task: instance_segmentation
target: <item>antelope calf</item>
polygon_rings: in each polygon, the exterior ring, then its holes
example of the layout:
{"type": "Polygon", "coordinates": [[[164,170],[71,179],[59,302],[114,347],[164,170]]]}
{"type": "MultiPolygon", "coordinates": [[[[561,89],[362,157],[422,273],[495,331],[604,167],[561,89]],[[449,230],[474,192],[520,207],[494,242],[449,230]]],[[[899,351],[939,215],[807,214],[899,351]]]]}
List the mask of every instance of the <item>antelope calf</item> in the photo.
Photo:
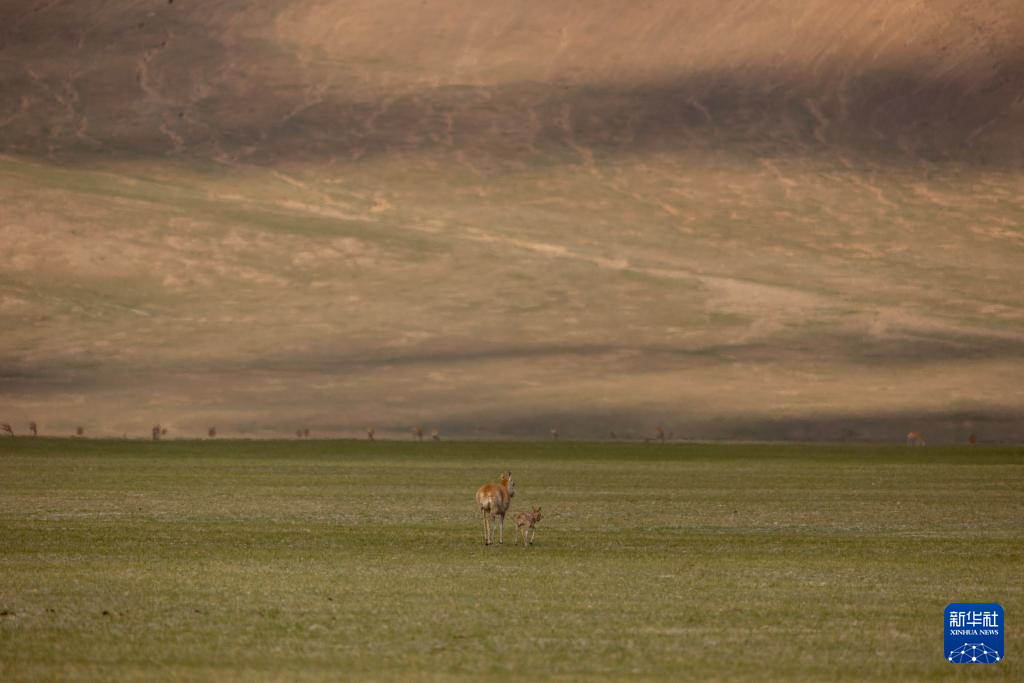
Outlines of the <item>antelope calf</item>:
{"type": "Polygon", "coordinates": [[[926,440],[924,434],[920,432],[913,431],[907,434],[907,446],[926,446],[926,440]]]}
{"type": "Polygon", "coordinates": [[[499,543],[503,543],[503,528],[504,518],[510,504],[511,499],[515,494],[514,482],[510,471],[506,471],[501,476],[500,483],[496,484],[492,483],[481,486],[476,493],[475,500],[483,515],[485,538],[485,545],[491,545],[493,541],[495,517],[500,517],[500,530],[499,543]]]}
{"type": "Polygon", "coordinates": [[[515,518],[517,526],[516,536],[513,544],[517,544],[520,534],[522,534],[525,549],[527,545],[532,544],[532,539],[535,534],[535,524],[541,520],[541,507],[534,507],[531,513],[523,512],[518,513],[515,518]]]}

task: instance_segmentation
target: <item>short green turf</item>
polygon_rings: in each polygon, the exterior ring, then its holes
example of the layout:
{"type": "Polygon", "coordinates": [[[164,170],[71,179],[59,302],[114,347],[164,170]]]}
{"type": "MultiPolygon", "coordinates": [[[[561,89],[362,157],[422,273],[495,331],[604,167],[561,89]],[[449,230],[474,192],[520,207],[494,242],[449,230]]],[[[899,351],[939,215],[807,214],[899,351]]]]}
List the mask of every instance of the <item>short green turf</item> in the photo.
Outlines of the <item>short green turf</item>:
{"type": "Polygon", "coordinates": [[[0,680],[70,680],[759,680],[859,680],[1022,679],[1024,628],[1024,448],[892,448],[849,446],[545,443],[418,443],[331,441],[254,442],[236,441],[148,442],[19,438],[0,442],[0,680]],[[943,608],[949,602],[999,602],[1007,614],[1006,659],[996,665],[953,665],[943,659],[943,608]],[[474,491],[510,468],[519,487],[511,511],[543,507],[534,547],[512,546],[514,524],[508,520],[504,545],[485,547],[474,491]]]}

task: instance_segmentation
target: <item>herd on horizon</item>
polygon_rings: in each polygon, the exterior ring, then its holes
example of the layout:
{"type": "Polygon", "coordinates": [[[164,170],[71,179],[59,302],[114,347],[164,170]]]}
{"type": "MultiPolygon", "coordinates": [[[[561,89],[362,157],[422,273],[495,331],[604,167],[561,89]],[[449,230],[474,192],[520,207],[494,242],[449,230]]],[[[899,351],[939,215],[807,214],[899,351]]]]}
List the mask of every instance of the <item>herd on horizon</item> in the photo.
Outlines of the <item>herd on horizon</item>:
{"type": "MultiPolygon", "coordinates": [[[[632,433],[627,433],[621,440],[631,441],[632,440],[641,440],[645,443],[658,442],[663,443],[674,439],[674,432],[666,432],[661,426],[655,428],[654,437],[633,438],[632,433]]],[[[911,431],[906,434],[906,446],[911,447],[922,447],[927,445],[927,439],[924,433],[919,431],[911,431]]],[[[157,424],[152,427],[151,440],[158,441],[169,434],[167,427],[157,424]]],[[[14,439],[17,435],[11,423],[0,423],[0,432],[14,439]]],[[[309,427],[299,427],[294,434],[298,438],[309,438],[311,434],[309,427]]],[[[412,437],[422,443],[425,434],[422,427],[418,426],[412,430],[412,437]]],[[[37,421],[31,421],[28,425],[28,431],[32,437],[40,436],[37,421]]],[[[367,441],[376,441],[376,427],[367,427],[366,431],[367,441]]],[[[441,441],[441,431],[437,426],[431,429],[431,440],[437,442],[441,441]]],[[[970,445],[978,444],[979,438],[976,432],[971,432],[966,439],[970,445]]],[[[211,439],[216,438],[218,434],[216,426],[210,426],[207,431],[207,437],[211,439]]],[[[80,425],[75,428],[74,437],[85,437],[85,427],[80,425]]],[[[621,439],[616,431],[612,430],[608,432],[607,439],[614,442],[621,439]]],[[[560,440],[560,431],[553,427],[550,431],[551,440],[560,440]]],[[[127,432],[122,438],[128,438],[127,432]]]]}

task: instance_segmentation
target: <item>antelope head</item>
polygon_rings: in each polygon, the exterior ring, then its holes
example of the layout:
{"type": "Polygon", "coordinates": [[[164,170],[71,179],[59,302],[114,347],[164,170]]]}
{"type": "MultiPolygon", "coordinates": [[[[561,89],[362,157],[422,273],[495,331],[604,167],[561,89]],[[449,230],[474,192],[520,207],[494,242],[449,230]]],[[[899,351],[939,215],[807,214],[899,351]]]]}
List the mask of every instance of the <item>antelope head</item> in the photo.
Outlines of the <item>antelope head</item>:
{"type": "Polygon", "coordinates": [[[515,493],[515,485],[510,471],[506,471],[501,475],[501,479],[502,485],[506,487],[510,498],[514,497],[515,493]]]}

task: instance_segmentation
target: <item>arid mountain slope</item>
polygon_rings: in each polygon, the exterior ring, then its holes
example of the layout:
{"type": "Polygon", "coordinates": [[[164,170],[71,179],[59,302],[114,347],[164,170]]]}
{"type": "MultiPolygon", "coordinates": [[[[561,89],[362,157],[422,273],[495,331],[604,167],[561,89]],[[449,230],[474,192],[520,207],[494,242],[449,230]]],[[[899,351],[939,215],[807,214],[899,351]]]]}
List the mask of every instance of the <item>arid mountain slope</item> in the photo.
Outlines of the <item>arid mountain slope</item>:
{"type": "Polygon", "coordinates": [[[1015,162],[1020,151],[1024,48],[1019,40],[1024,22],[1013,2],[826,2],[810,2],[597,3],[325,2],[11,2],[3,8],[4,142],[12,149],[191,151],[273,159],[443,147],[451,131],[473,151],[519,159],[565,143],[564,127],[570,124],[577,140],[610,152],[686,146],[694,136],[782,152],[788,147],[849,146],[924,158],[1015,162]]]}
{"type": "Polygon", "coordinates": [[[1021,264],[1024,259],[1024,14],[1013,2],[514,2],[106,2],[5,2],[0,11],[0,234],[7,249],[0,275],[0,419],[41,422],[62,433],[83,422],[100,432],[144,432],[156,420],[193,435],[216,423],[223,433],[285,433],[304,423],[320,432],[349,433],[374,423],[382,433],[434,422],[457,434],[543,435],[556,423],[566,435],[651,434],[656,424],[692,437],[895,438],[914,425],[953,440],[972,430],[998,438],[1023,438],[1024,390],[1014,378],[1024,354],[1021,264]]]}

